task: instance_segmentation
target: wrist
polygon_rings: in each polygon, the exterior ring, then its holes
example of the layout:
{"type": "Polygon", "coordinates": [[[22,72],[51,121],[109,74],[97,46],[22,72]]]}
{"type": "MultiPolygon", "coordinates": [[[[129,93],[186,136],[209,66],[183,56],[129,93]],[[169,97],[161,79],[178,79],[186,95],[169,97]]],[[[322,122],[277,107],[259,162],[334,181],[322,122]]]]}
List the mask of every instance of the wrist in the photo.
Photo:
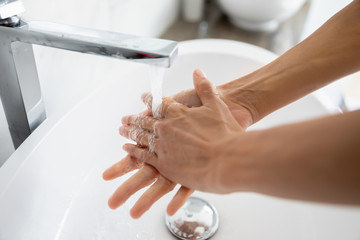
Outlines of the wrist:
{"type": "Polygon", "coordinates": [[[246,109],[249,113],[251,117],[249,126],[260,120],[265,116],[264,111],[266,109],[269,102],[265,100],[265,96],[261,87],[258,83],[262,81],[257,79],[262,75],[258,73],[263,69],[258,70],[245,76],[229,82],[224,84],[217,87],[224,102],[229,106],[235,106],[238,108],[242,108],[246,109]]]}
{"type": "Polygon", "coordinates": [[[247,75],[225,84],[218,87],[225,99],[234,103],[241,105],[249,111],[252,117],[253,123],[255,123],[274,111],[300,98],[321,86],[314,83],[313,78],[310,76],[305,77],[306,82],[304,82],[304,73],[308,68],[312,68],[312,63],[307,63],[297,64],[298,59],[294,60],[298,54],[296,49],[287,52],[277,59],[261,68],[247,75]],[[283,64],[291,61],[294,64],[283,64]]]}
{"type": "Polygon", "coordinates": [[[255,187],[259,179],[260,175],[255,165],[254,156],[247,156],[246,151],[248,150],[244,143],[244,138],[250,145],[254,146],[257,132],[242,132],[233,134],[220,142],[214,147],[215,151],[215,159],[216,159],[214,167],[215,173],[213,174],[216,188],[220,190],[220,193],[247,192],[254,192],[256,188],[255,187]],[[244,147],[239,148],[242,144],[244,147]]]}

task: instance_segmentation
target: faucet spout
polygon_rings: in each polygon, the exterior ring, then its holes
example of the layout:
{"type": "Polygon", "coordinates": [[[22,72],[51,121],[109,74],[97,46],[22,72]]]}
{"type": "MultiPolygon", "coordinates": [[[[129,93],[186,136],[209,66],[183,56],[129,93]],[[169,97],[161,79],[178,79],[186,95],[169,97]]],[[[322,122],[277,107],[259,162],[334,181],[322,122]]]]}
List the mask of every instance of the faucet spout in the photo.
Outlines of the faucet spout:
{"type": "Polygon", "coordinates": [[[25,21],[21,20],[20,25],[16,28],[9,28],[16,40],[21,42],[46,46],[56,48],[84,53],[99,55],[128,60],[165,67],[170,67],[176,56],[177,56],[178,46],[177,42],[168,40],[134,36],[118,33],[90,29],[53,23],[38,21],[25,21]]]}
{"type": "Polygon", "coordinates": [[[16,148],[30,135],[32,131],[46,119],[45,109],[42,100],[39,81],[33,52],[32,48],[32,44],[97,55],[127,60],[164,67],[170,67],[177,55],[178,51],[178,44],[174,41],[144,37],[140,37],[117,33],[95,30],[84,28],[58,24],[31,20],[24,20],[13,16],[10,18],[0,20],[0,91],[1,99],[4,109],[13,143],[16,148]]]}

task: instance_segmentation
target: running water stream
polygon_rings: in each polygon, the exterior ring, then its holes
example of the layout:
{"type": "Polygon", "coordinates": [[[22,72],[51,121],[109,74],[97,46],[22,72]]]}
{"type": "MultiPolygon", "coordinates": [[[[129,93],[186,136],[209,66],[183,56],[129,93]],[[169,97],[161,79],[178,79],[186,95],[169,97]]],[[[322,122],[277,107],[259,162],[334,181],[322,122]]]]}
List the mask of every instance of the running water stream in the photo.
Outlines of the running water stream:
{"type": "Polygon", "coordinates": [[[152,101],[152,111],[154,118],[158,118],[157,119],[161,118],[159,110],[159,108],[162,102],[163,92],[163,83],[165,71],[165,68],[153,65],[149,67],[149,76],[151,84],[151,93],[153,98],[152,101]]]}

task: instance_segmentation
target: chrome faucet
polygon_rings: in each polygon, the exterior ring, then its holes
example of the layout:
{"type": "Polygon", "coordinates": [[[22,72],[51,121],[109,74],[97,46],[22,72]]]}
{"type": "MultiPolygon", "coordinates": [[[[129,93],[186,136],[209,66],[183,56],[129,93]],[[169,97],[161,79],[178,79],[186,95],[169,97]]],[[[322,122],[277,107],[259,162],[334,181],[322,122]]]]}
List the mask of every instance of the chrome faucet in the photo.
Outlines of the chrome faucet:
{"type": "Polygon", "coordinates": [[[166,40],[132,36],[118,33],[108,32],[52,23],[22,19],[17,15],[25,10],[21,0],[0,0],[0,95],[14,146],[16,148],[46,119],[46,115],[41,93],[39,81],[32,46],[34,44],[84,53],[99,55],[128,60],[165,67],[170,67],[172,63],[177,55],[177,42],[166,40]]]}

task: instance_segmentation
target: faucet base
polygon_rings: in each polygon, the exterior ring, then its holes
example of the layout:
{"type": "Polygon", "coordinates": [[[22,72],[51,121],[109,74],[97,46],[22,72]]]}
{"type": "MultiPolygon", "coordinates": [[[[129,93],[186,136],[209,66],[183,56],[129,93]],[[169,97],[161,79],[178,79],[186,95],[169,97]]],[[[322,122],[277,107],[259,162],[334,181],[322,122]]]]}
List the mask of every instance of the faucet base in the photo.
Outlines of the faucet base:
{"type": "Polygon", "coordinates": [[[33,130],[43,122],[46,118],[44,105],[42,101],[41,94],[40,85],[37,72],[32,45],[18,42],[12,42],[12,39],[7,36],[0,35],[0,44],[8,47],[0,48],[0,69],[2,69],[0,77],[0,93],[3,106],[12,139],[15,149],[19,147],[24,140],[30,135],[33,130]]]}

